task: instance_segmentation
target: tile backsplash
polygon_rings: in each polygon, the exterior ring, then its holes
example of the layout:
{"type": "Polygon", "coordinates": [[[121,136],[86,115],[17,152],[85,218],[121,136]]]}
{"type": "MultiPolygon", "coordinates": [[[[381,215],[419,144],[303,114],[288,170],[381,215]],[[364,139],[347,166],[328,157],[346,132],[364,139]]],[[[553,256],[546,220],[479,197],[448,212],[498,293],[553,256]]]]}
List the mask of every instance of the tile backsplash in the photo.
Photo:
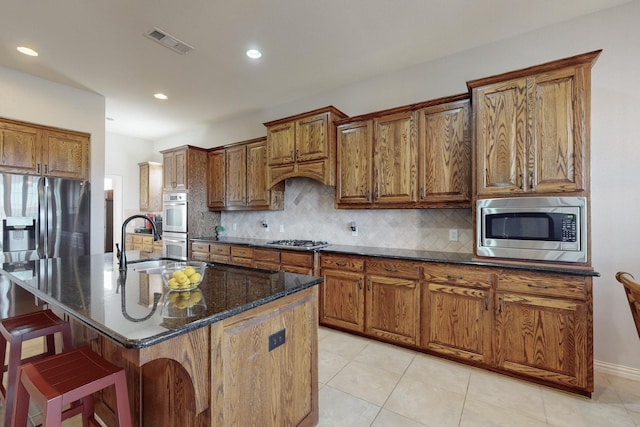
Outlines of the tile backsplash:
{"type": "Polygon", "coordinates": [[[335,188],[306,178],[295,178],[286,180],[285,201],[284,211],[232,212],[222,212],[221,223],[225,228],[225,236],[243,238],[323,240],[333,244],[382,247],[468,253],[472,252],[473,236],[472,213],[470,209],[334,209],[335,188]],[[449,229],[457,229],[458,241],[449,241],[449,229]],[[352,236],[350,226],[354,221],[358,228],[358,236],[352,236]],[[265,220],[269,226],[268,232],[262,225],[265,220]]]}

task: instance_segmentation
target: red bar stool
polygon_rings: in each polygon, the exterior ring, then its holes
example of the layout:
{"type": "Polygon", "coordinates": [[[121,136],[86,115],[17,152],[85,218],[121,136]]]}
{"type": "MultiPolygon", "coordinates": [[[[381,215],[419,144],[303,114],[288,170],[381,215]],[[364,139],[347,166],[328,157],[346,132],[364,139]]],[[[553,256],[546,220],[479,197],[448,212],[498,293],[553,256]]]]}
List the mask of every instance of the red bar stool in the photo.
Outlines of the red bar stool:
{"type": "Polygon", "coordinates": [[[96,425],[92,394],[113,385],[115,389],[118,424],[121,427],[131,427],[131,419],[125,371],[105,360],[87,347],[81,347],[73,350],[48,357],[42,360],[22,365],[19,370],[19,380],[17,386],[12,427],[26,426],[30,398],[43,409],[43,426],[48,427],[59,427],[63,420],[82,413],[83,426],[96,425]],[[70,408],[63,412],[63,406],[71,404],[70,408]]]}
{"type": "Polygon", "coordinates": [[[63,340],[63,350],[68,350],[72,348],[70,325],[55,315],[52,311],[48,309],[4,319],[0,321],[0,359],[2,363],[2,372],[0,372],[0,391],[5,402],[5,425],[9,426],[12,416],[13,406],[18,374],[18,368],[22,364],[56,354],[54,337],[56,333],[61,333],[63,340]],[[21,360],[22,345],[25,341],[40,337],[46,337],[46,352],[21,360]],[[5,366],[7,341],[10,345],[8,362],[5,366]],[[7,385],[6,390],[2,383],[4,372],[7,372],[7,385]]]}

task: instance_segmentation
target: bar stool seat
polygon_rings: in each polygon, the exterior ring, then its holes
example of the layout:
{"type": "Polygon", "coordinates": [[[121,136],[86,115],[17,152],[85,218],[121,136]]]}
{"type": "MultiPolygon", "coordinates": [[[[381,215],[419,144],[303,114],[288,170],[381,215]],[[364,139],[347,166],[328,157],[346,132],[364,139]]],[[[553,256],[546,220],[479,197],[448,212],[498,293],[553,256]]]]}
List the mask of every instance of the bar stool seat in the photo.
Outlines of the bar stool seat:
{"type": "Polygon", "coordinates": [[[41,359],[55,354],[55,333],[61,333],[63,342],[62,350],[68,350],[72,348],[71,332],[69,323],[56,316],[51,310],[47,309],[0,320],[0,359],[2,363],[2,372],[0,372],[0,392],[5,402],[5,425],[9,426],[12,416],[15,393],[18,376],[18,369],[21,364],[41,359]],[[22,347],[24,342],[39,337],[46,337],[46,351],[22,360],[22,347]],[[7,344],[9,342],[9,359],[6,366],[5,363],[7,344]],[[7,387],[5,388],[2,381],[5,372],[7,372],[7,387]]]}
{"type": "Polygon", "coordinates": [[[124,369],[111,364],[87,347],[81,347],[76,349],[58,354],[35,362],[24,364],[19,368],[19,378],[15,401],[13,426],[17,427],[26,425],[30,398],[43,409],[43,425],[47,427],[57,427],[61,425],[62,420],[83,413],[83,426],[98,425],[94,417],[94,408],[92,394],[113,385],[115,390],[118,425],[124,427],[131,427],[131,417],[126,380],[124,369]],[[63,407],[70,404],[70,408],[63,412],[63,407]]]}

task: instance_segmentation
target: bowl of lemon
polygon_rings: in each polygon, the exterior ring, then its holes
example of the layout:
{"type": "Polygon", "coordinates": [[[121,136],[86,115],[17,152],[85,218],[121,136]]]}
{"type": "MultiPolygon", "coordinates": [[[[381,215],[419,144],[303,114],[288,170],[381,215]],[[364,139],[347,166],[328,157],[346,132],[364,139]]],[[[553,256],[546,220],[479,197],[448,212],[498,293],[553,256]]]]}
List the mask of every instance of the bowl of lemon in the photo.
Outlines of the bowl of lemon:
{"type": "Polygon", "coordinates": [[[193,261],[188,261],[186,262],[178,262],[167,265],[163,270],[161,274],[165,285],[170,291],[190,291],[198,287],[203,280],[207,264],[205,262],[193,261]]]}

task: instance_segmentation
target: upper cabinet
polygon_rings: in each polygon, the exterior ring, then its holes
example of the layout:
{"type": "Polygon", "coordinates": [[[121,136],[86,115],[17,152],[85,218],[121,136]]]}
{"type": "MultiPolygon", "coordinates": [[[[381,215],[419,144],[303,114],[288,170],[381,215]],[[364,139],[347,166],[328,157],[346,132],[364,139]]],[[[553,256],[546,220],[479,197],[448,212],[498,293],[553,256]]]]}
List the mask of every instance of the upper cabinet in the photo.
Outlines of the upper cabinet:
{"type": "Polygon", "coordinates": [[[139,185],[139,207],[140,211],[158,212],[162,210],[162,187],[163,181],[162,176],[163,164],[152,162],[143,162],[139,164],[139,172],[140,176],[139,185]]]}
{"type": "Polygon", "coordinates": [[[589,190],[590,81],[591,67],[601,52],[596,51],[528,68],[466,83],[472,93],[475,158],[475,189],[478,196],[511,195],[530,193],[570,193],[583,194],[589,190]]]}
{"type": "Polygon", "coordinates": [[[337,121],[337,157],[336,208],[415,208],[440,207],[468,207],[470,203],[470,109],[467,94],[407,106],[337,121]]]}
{"type": "Polygon", "coordinates": [[[90,138],[88,134],[41,126],[4,119],[0,119],[0,172],[48,176],[77,179],[89,179],[89,144],[90,138]]]}
{"type": "Polygon", "coordinates": [[[164,182],[163,186],[164,190],[186,190],[188,186],[187,169],[188,171],[188,157],[187,155],[188,147],[184,146],[177,148],[161,151],[163,155],[163,176],[164,182]]]}
{"type": "Polygon", "coordinates": [[[333,122],[338,119],[347,117],[344,113],[331,106],[320,109],[274,121],[263,123],[267,128],[266,154],[267,158],[267,187],[271,187],[277,183],[291,177],[307,177],[321,182],[326,185],[335,185],[335,135],[333,122]]]}
{"type": "Polygon", "coordinates": [[[209,151],[208,180],[208,206],[210,210],[282,210],[284,206],[284,183],[279,183],[268,190],[266,182],[267,175],[266,168],[266,138],[260,138],[209,151]]]}

